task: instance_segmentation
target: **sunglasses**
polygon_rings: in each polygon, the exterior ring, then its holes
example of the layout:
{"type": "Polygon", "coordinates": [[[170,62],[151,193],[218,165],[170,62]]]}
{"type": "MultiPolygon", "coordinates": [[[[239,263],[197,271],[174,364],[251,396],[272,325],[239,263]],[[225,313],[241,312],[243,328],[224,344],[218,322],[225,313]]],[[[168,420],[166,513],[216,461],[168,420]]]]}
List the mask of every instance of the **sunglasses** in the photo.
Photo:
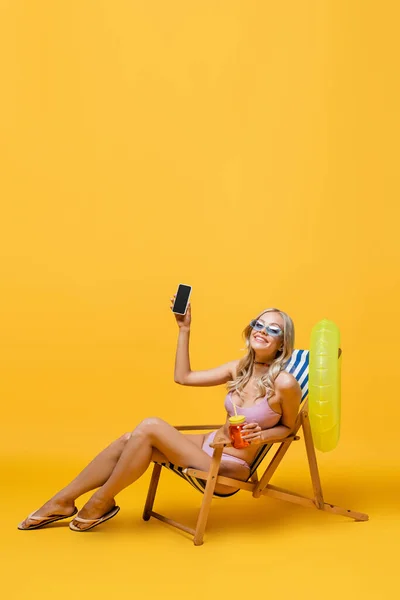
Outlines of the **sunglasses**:
{"type": "Polygon", "coordinates": [[[250,322],[250,326],[257,331],[261,331],[265,330],[265,333],[274,337],[278,337],[284,334],[283,333],[283,332],[279,326],[275,325],[266,325],[262,322],[258,320],[253,320],[250,322]]]}

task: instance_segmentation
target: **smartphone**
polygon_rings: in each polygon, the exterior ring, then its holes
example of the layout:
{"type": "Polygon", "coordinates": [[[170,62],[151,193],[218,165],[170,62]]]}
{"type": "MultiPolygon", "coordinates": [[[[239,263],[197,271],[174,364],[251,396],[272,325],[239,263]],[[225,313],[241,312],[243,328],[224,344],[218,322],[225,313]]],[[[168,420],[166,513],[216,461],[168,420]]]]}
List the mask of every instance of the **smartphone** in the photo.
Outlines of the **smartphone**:
{"type": "Polygon", "coordinates": [[[172,308],[172,312],[182,315],[186,314],[188,304],[192,289],[192,287],[188,285],[183,284],[179,284],[174,303],[172,308]]]}

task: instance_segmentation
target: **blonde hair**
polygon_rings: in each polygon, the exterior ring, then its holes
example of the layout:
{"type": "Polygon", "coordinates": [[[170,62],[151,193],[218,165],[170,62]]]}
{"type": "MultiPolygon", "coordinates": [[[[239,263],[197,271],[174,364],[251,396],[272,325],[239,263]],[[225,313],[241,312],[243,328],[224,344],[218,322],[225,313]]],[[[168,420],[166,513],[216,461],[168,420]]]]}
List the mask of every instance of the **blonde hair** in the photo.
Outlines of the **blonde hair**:
{"type": "MultiPolygon", "coordinates": [[[[270,312],[275,312],[280,314],[284,321],[283,342],[283,348],[277,352],[275,357],[266,373],[257,380],[257,394],[256,398],[263,397],[268,393],[269,398],[275,394],[275,388],[274,383],[278,375],[284,368],[286,363],[292,354],[294,346],[294,338],[295,334],[293,321],[286,313],[276,308],[269,308],[260,313],[257,320],[264,314],[270,312]]],[[[238,365],[236,378],[227,383],[227,389],[230,391],[237,391],[240,397],[244,388],[249,381],[254,369],[255,353],[250,344],[250,337],[252,330],[251,324],[243,330],[243,336],[248,350],[246,356],[241,359],[238,365]]]]}

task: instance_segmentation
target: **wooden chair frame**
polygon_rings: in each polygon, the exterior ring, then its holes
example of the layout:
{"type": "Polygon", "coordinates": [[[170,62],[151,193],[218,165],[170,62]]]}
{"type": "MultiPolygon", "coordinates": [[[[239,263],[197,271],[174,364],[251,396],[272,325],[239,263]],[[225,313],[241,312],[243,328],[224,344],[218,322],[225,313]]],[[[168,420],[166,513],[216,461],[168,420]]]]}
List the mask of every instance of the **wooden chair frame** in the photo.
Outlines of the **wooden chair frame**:
{"type": "MultiPolygon", "coordinates": [[[[252,497],[268,496],[351,518],[357,521],[367,521],[369,515],[340,507],[324,501],[316,456],[308,414],[308,398],[299,411],[293,431],[288,437],[269,440],[262,445],[281,444],[260,479],[255,474],[246,482],[232,478],[218,475],[219,468],[224,447],[232,446],[227,442],[217,442],[210,445],[214,450],[211,465],[208,472],[192,468],[187,468],[182,471],[190,476],[206,481],[203,498],[195,529],[186,526],[153,511],[154,502],[161,471],[162,465],[156,463],[154,466],[143,514],[143,519],[147,521],[151,516],[191,534],[195,545],[202,545],[213,494],[217,483],[236,487],[252,493],[252,497]],[[292,443],[299,440],[300,436],[296,435],[301,427],[303,432],[313,490],[313,497],[311,498],[271,485],[269,482],[292,443]]],[[[222,425],[200,425],[198,426],[181,426],[175,427],[181,431],[218,430],[222,425]]]]}

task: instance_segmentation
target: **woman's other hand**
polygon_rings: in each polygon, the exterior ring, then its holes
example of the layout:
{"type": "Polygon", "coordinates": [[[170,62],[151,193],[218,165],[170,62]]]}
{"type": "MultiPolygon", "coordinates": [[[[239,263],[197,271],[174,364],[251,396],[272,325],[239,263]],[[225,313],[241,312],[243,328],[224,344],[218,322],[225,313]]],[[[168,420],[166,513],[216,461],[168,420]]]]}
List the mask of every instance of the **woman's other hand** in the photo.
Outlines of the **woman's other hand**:
{"type": "MultiPolygon", "coordinates": [[[[190,329],[191,319],[191,304],[189,303],[187,307],[187,310],[185,315],[181,315],[179,314],[173,313],[174,315],[179,328],[184,330],[188,330],[190,329]]],[[[170,309],[172,310],[176,295],[174,295],[174,296],[170,298],[171,304],[170,309]]]]}
{"type": "Polygon", "coordinates": [[[258,423],[254,422],[250,423],[244,425],[242,429],[241,435],[242,439],[247,441],[251,444],[256,445],[261,443],[262,439],[261,434],[262,434],[262,430],[258,423]]]}

